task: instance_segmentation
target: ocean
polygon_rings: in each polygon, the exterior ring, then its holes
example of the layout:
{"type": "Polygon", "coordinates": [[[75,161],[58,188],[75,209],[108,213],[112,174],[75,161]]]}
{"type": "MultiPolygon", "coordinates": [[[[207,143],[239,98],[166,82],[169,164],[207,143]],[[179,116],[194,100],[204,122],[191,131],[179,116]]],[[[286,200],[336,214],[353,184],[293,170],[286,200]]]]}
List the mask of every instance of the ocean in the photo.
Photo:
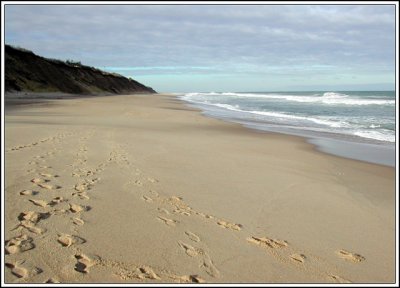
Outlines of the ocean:
{"type": "MultiPolygon", "coordinates": [[[[314,91],[310,92],[204,92],[186,93],[178,97],[203,110],[206,115],[223,119],[228,121],[237,122],[251,128],[266,131],[277,132],[307,137],[322,150],[333,150],[326,147],[345,146],[335,150],[346,150],[346,147],[357,147],[357,144],[365,144],[361,147],[373,147],[375,156],[372,162],[367,159],[359,159],[371,162],[389,165],[394,165],[396,133],[396,104],[394,91],[314,91]],[[381,160],[375,158],[391,158],[393,153],[393,160],[381,160]],[[323,144],[327,139],[331,140],[328,145],[323,144]],[[332,145],[333,141],[340,144],[332,145]]],[[[329,151],[335,154],[341,154],[336,151],[329,151]]],[[[361,156],[361,158],[368,158],[368,156],[361,156]]]]}

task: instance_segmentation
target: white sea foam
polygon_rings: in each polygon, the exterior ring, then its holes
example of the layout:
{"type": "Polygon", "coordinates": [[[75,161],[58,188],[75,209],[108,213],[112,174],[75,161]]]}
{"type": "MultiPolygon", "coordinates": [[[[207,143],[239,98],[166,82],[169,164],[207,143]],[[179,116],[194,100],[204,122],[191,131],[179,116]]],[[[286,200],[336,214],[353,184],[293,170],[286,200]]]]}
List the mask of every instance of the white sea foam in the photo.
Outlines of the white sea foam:
{"type": "Polygon", "coordinates": [[[310,103],[324,104],[331,105],[394,105],[396,100],[378,99],[368,99],[351,96],[344,94],[332,92],[327,92],[322,95],[315,94],[306,96],[295,95],[285,94],[262,94],[240,93],[236,93],[230,92],[222,93],[213,92],[209,93],[187,93],[184,98],[187,100],[194,99],[200,100],[202,99],[206,99],[211,96],[228,96],[232,97],[255,98],[281,100],[297,102],[310,103]]]}
{"type": "Polygon", "coordinates": [[[395,142],[395,132],[390,128],[393,121],[390,111],[386,114],[382,114],[382,108],[391,111],[395,101],[386,99],[379,99],[380,96],[353,96],[335,92],[300,94],[296,95],[272,93],[238,93],[228,92],[224,93],[212,92],[210,93],[188,93],[180,97],[184,100],[203,105],[204,109],[210,113],[218,115],[222,111],[232,111],[232,117],[246,121],[257,119],[257,123],[274,123],[281,126],[312,131],[327,132],[338,134],[354,135],[368,139],[390,142],[395,142]],[[353,105],[351,116],[340,111],[350,111],[345,105],[353,105]],[[372,106],[359,107],[361,105],[385,105],[377,110],[372,106]],[[298,106],[289,105],[290,109],[285,111],[286,104],[291,102],[296,102],[298,106]],[[223,110],[212,110],[205,107],[219,107],[223,110]],[[379,111],[376,115],[373,111],[379,111]],[[365,113],[366,109],[371,112],[365,113]],[[323,111],[327,112],[321,115],[323,111]]]}
{"type": "Polygon", "coordinates": [[[244,113],[248,113],[258,115],[274,118],[274,120],[278,119],[282,119],[297,120],[300,122],[312,122],[321,125],[338,128],[341,127],[350,127],[350,124],[344,121],[341,121],[334,119],[331,120],[313,117],[304,116],[300,116],[289,114],[277,112],[257,111],[251,111],[241,110],[238,105],[232,106],[234,105],[215,103],[217,104],[211,104],[207,103],[207,104],[218,107],[230,110],[244,113]]]}
{"type": "Polygon", "coordinates": [[[382,133],[381,131],[369,130],[361,130],[363,131],[358,131],[354,132],[354,135],[360,136],[360,137],[372,139],[382,141],[393,142],[394,144],[395,140],[395,135],[391,134],[390,132],[388,133],[382,133]]]}

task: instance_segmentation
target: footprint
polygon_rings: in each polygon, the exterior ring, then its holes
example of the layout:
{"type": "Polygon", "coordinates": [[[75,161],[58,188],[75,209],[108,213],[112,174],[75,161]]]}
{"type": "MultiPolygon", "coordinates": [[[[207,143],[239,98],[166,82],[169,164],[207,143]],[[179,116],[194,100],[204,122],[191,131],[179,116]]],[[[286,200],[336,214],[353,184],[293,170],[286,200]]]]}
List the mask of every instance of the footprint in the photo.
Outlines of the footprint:
{"type": "Polygon", "coordinates": [[[23,261],[19,261],[14,264],[12,263],[5,263],[5,266],[11,269],[11,273],[18,277],[19,278],[25,278],[29,275],[28,270],[23,267],[19,266],[25,262],[23,259],[23,261]]]}
{"type": "Polygon", "coordinates": [[[53,278],[50,278],[44,282],[42,283],[50,283],[48,284],[53,283],[60,283],[60,282],[57,278],[51,277],[53,278]]]}
{"type": "Polygon", "coordinates": [[[153,199],[147,196],[143,195],[142,198],[144,201],[149,202],[147,203],[153,202],[153,199]]]}
{"type": "Polygon", "coordinates": [[[74,189],[79,192],[84,192],[82,191],[86,190],[87,186],[86,184],[78,184],[76,185],[75,185],[74,189]]]}
{"type": "Polygon", "coordinates": [[[150,193],[156,198],[159,198],[160,196],[158,192],[150,189],[149,192],[150,193]]]}
{"type": "Polygon", "coordinates": [[[140,180],[135,180],[134,182],[134,186],[135,185],[140,187],[144,185],[143,184],[140,180]]]}
{"type": "Polygon", "coordinates": [[[217,222],[217,224],[224,228],[239,231],[241,230],[242,226],[241,224],[235,224],[231,223],[221,220],[217,222]]]}
{"type": "Polygon", "coordinates": [[[78,218],[72,218],[72,222],[76,225],[80,226],[84,225],[84,221],[82,219],[78,218]]]}
{"type": "Polygon", "coordinates": [[[302,254],[293,254],[289,256],[291,260],[295,261],[296,262],[304,263],[306,258],[306,256],[302,254]]]}
{"type": "Polygon", "coordinates": [[[36,178],[29,180],[33,183],[37,184],[42,183],[49,182],[48,180],[40,178],[36,178]]]}
{"type": "Polygon", "coordinates": [[[158,180],[154,178],[148,177],[147,180],[152,183],[160,182],[158,180]]]}
{"type": "Polygon", "coordinates": [[[176,208],[173,211],[173,213],[189,216],[192,214],[192,208],[190,207],[184,202],[182,197],[173,196],[167,199],[168,203],[176,208]]]}
{"type": "Polygon", "coordinates": [[[219,270],[217,269],[209,255],[206,253],[204,253],[203,262],[201,266],[205,271],[208,274],[213,277],[218,277],[220,274],[219,270]]]}
{"type": "Polygon", "coordinates": [[[22,227],[35,234],[40,234],[38,235],[45,233],[47,230],[43,228],[36,227],[36,226],[30,223],[20,223],[18,227],[22,227]]]}
{"type": "Polygon", "coordinates": [[[51,202],[47,202],[42,200],[38,200],[30,199],[29,201],[33,203],[34,205],[42,207],[53,206],[64,201],[63,197],[55,197],[51,202]]]}
{"type": "Polygon", "coordinates": [[[343,283],[352,283],[352,282],[339,276],[332,274],[327,275],[332,279],[336,281],[334,282],[343,283]]]}
{"type": "Polygon", "coordinates": [[[24,195],[24,196],[28,195],[33,196],[33,195],[37,195],[39,192],[31,190],[23,190],[19,192],[20,195],[24,195]]]}
{"type": "Polygon", "coordinates": [[[288,246],[288,243],[285,241],[284,240],[272,239],[265,237],[250,237],[252,238],[247,238],[246,240],[251,243],[265,247],[272,248],[282,248],[288,246]]]}
{"type": "Polygon", "coordinates": [[[54,197],[50,203],[51,206],[53,206],[60,203],[64,201],[64,198],[62,197],[55,197],[55,199],[54,197]]]}
{"type": "Polygon", "coordinates": [[[56,208],[58,209],[54,209],[51,213],[54,215],[61,215],[66,213],[68,211],[65,209],[56,208]]]}
{"type": "Polygon", "coordinates": [[[87,180],[89,184],[89,185],[94,184],[101,180],[101,178],[99,177],[97,178],[95,178],[87,180]]]}
{"type": "Polygon", "coordinates": [[[180,223],[176,220],[175,220],[159,216],[157,218],[165,223],[166,225],[171,226],[175,226],[177,222],[178,223],[180,223]]]}
{"type": "Polygon", "coordinates": [[[30,199],[28,200],[34,204],[34,205],[42,207],[46,207],[50,204],[48,202],[41,200],[36,200],[30,199]]]}
{"type": "Polygon", "coordinates": [[[163,213],[167,215],[171,214],[170,213],[167,209],[163,208],[158,208],[157,210],[162,213],[163,213]]]}
{"type": "Polygon", "coordinates": [[[199,254],[194,247],[193,247],[188,244],[184,243],[180,241],[178,241],[178,245],[185,251],[185,253],[191,257],[195,257],[199,254]]]}
{"type": "Polygon", "coordinates": [[[20,278],[25,278],[34,276],[43,272],[44,271],[40,268],[29,265],[28,266],[24,265],[26,267],[22,267],[22,264],[26,263],[25,262],[25,260],[20,260],[13,263],[5,263],[5,266],[11,269],[11,273],[17,277],[20,278]]]}
{"type": "Polygon", "coordinates": [[[171,202],[179,202],[183,200],[183,198],[181,197],[175,196],[173,196],[169,198],[171,202]]]}
{"type": "Polygon", "coordinates": [[[57,240],[62,246],[69,247],[73,244],[73,240],[71,236],[69,235],[61,235],[57,240]]]}
{"type": "Polygon", "coordinates": [[[214,217],[210,215],[208,215],[204,213],[200,212],[196,212],[196,214],[202,217],[209,219],[214,219],[214,217]]]}
{"type": "Polygon", "coordinates": [[[185,216],[189,216],[192,214],[187,210],[191,210],[189,209],[183,209],[179,207],[178,207],[172,211],[175,212],[173,213],[180,214],[185,216]]]}
{"type": "Polygon", "coordinates": [[[90,210],[90,207],[88,206],[83,206],[76,204],[69,204],[70,208],[69,210],[74,213],[78,213],[82,211],[86,211],[90,210]]]}
{"type": "Polygon", "coordinates": [[[181,276],[173,275],[169,275],[167,276],[179,282],[180,283],[205,283],[205,280],[201,278],[197,275],[187,275],[181,276]]]}
{"type": "Polygon", "coordinates": [[[59,175],[55,175],[47,173],[39,173],[41,176],[49,178],[53,178],[54,176],[54,178],[59,177],[59,175]]]}
{"type": "Polygon", "coordinates": [[[15,245],[11,245],[9,246],[5,246],[5,251],[6,255],[11,254],[15,254],[19,252],[20,251],[19,246],[15,245]]]}
{"type": "Polygon", "coordinates": [[[152,279],[156,279],[160,280],[161,278],[154,272],[152,268],[144,266],[142,267],[140,267],[139,270],[141,274],[138,275],[138,277],[142,279],[145,278],[152,279]]]}
{"type": "Polygon", "coordinates": [[[189,238],[191,240],[195,242],[199,242],[200,240],[199,236],[198,236],[195,234],[189,231],[185,231],[185,233],[189,238]]]}
{"type": "Polygon", "coordinates": [[[63,187],[57,185],[53,185],[40,183],[36,185],[40,186],[39,187],[50,190],[59,189],[63,187]]]}
{"type": "Polygon", "coordinates": [[[161,278],[154,272],[152,268],[144,266],[142,267],[136,268],[136,269],[132,271],[132,270],[129,271],[124,268],[117,272],[116,275],[118,275],[121,279],[125,280],[132,279],[142,279],[140,280],[147,279],[160,280],[161,278]]]}
{"type": "Polygon", "coordinates": [[[77,260],[77,262],[75,266],[75,270],[82,273],[88,273],[89,271],[88,269],[96,264],[95,263],[95,262],[87,256],[83,254],[76,254],[75,257],[77,260]]]}
{"type": "Polygon", "coordinates": [[[50,213],[41,213],[33,211],[24,211],[26,212],[21,212],[18,217],[18,220],[22,222],[31,222],[35,224],[39,222],[39,221],[43,219],[48,219],[46,218],[50,217],[50,213]]]}
{"type": "Polygon", "coordinates": [[[349,261],[356,262],[360,262],[365,260],[365,257],[362,256],[358,254],[354,253],[352,253],[348,251],[342,249],[336,252],[341,258],[342,258],[349,261]]]}
{"type": "Polygon", "coordinates": [[[74,235],[64,234],[60,234],[58,239],[57,240],[61,245],[65,247],[69,247],[74,244],[82,244],[86,242],[86,240],[80,237],[74,235]]]}
{"type": "Polygon", "coordinates": [[[90,198],[87,194],[86,192],[82,192],[84,193],[79,193],[78,197],[82,200],[89,200],[90,198]]]}
{"type": "Polygon", "coordinates": [[[26,235],[23,235],[13,238],[5,243],[5,248],[6,254],[14,254],[27,251],[32,249],[36,247],[35,246],[32,242],[34,242],[32,238],[26,235]]]}
{"type": "Polygon", "coordinates": [[[36,223],[41,219],[40,214],[40,213],[32,211],[28,211],[24,212],[21,212],[18,217],[18,220],[23,221],[29,221],[35,223],[36,223]]]}
{"type": "Polygon", "coordinates": [[[90,198],[87,194],[86,192],[74,192],[73,191],[72,196],[76,196],[80,198],[82,200],[89,200],[90,198]]]}

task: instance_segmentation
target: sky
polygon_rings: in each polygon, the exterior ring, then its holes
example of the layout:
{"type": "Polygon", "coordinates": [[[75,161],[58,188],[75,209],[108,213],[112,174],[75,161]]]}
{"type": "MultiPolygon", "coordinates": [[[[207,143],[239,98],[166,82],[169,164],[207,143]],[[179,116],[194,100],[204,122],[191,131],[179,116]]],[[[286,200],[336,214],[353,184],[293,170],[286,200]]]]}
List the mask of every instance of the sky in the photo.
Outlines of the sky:
{"type": "Polygon", "coordinates": [[[274,91],[300,91],[395,90],[395,5],[211,5],[16,5],[6,4],[5,9],[4,43],[25,48],[41,56],[65,60],[70,59],[111,72],[115,72],[134,79],[160,92],[185,92],[218,91],[229,92],[274,91]]]}

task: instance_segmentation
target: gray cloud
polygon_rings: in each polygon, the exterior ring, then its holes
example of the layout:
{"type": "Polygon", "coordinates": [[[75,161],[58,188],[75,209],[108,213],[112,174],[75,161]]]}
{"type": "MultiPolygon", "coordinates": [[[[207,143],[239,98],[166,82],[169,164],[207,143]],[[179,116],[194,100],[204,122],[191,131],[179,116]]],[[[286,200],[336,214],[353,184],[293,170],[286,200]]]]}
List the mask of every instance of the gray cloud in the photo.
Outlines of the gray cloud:
{"type": "MultiPolygon", "coordinates": [[[[391,5],[211,5],[11,5],[6,5],[5,14],[6,25],[5,32],[6,43],[17,45],[33,50],[37,54],[53,58],[81,60],[85,64],[96,66],[131,67],[158,67],[162,66],[179,67],[192,67],[197,66],[208,67],[215,73],[259,73],[263,72],[274,73],[289,72],[291,65],[295,73],[337,73],[341,70],[354,71],[382,71],[386,73],[394,73],[395,40],[394,36],[395,22],[395,7],[391,5]],[[274,70],[270,67],[282,67],[274,70]]],[[[196,73],[205,72],[191,69],[179,71],[165,69],[159,73],[196,73]]],[[[148,74],[149,70],[142,72],[136,72],[148,74]]]]}

